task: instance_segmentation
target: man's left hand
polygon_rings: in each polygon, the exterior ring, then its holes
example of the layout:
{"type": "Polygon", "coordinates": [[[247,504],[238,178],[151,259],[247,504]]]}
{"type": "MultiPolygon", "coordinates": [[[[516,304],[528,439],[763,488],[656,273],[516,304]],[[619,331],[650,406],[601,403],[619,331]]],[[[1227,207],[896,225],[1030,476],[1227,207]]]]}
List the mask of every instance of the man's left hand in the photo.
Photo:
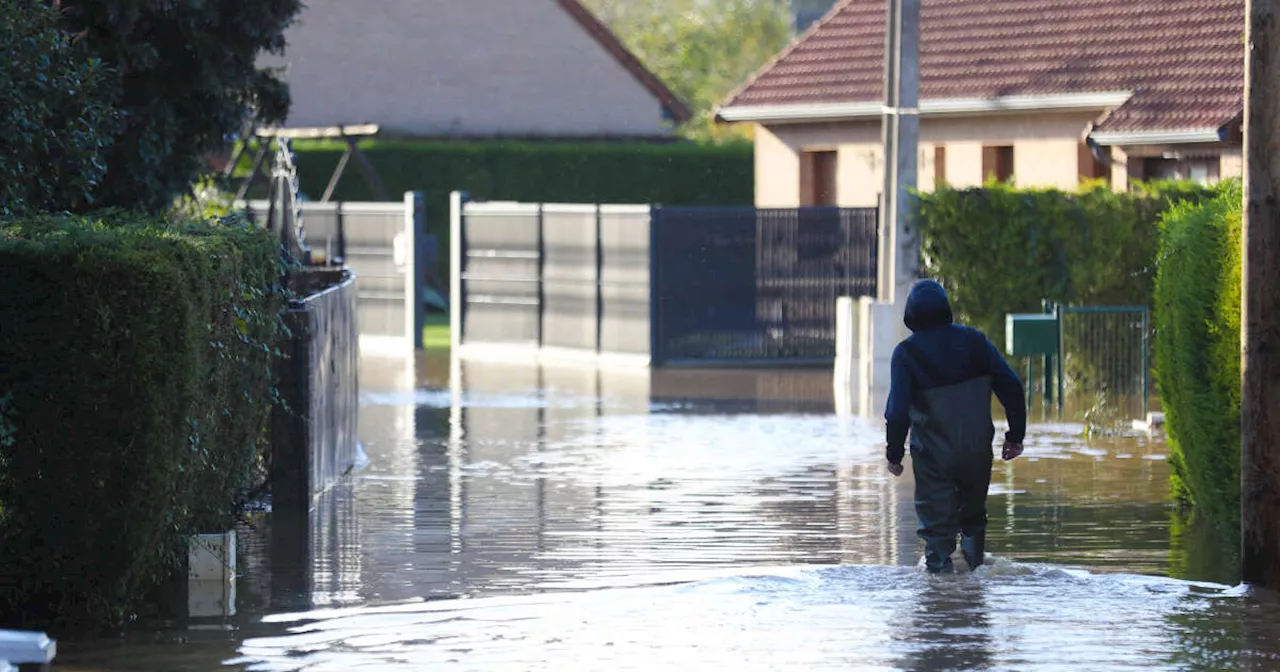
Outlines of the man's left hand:
{"type": "Polygon", "coordinates": [[[904,472],[904,466],[900,463],[888,463],[887,467],[889,471],[893,476],[897,477],[901,476],[904,472]]]}

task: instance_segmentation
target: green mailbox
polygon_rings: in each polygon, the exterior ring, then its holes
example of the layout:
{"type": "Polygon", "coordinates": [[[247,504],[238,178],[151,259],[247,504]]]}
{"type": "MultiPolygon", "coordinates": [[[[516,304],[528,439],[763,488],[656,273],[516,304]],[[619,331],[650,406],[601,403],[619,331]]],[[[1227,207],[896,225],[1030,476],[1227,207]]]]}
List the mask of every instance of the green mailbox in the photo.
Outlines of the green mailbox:
{"type": "Polygon", "coordinates": [[[1006,354],[1012,356],[1031,356],[1042,355],[1053,356],[1057,354],[1059,341],[1058,324],[1058,316],[1051,314],[1006,314],[1006,354]]]}

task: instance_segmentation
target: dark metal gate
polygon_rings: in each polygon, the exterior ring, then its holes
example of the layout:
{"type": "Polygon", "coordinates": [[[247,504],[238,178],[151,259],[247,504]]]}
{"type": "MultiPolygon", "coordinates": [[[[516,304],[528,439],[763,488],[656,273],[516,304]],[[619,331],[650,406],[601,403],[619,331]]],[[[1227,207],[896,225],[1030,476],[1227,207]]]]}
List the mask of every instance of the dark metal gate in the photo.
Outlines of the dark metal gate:
{"type": "Polygon", "coordinates": [[[817,207],[781,209],[687,207],[683,208],[655,208],[652,215],[651,252],[653,263],[653,358],[655,363],[777,361],[827,363],[835,356],[835,304],[838,297],[876,294],[877,255],[877,210],[817,207]]]}
{"type": "Polygon", "coordinates": [[[838,297],[873,295],[876,289],[877,213],[874,209],[714,207],[674,208],[628,205],[543,204],[471,201],[455,193],[453,231],[453,345],[461,351],[515,354],[525,352],[639,360],[655,365],[832,363],[835,355],[835,308],[838,297]]]}

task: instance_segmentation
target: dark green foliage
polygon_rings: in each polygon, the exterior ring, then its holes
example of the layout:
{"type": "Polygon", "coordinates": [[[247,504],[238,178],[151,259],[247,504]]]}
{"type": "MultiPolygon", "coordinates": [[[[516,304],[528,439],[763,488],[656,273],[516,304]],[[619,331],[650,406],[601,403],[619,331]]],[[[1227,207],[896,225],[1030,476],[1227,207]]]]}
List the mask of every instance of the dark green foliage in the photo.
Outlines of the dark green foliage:
{"type": "Polygon", "coordinates": [[[1238,540],[1239,522],[1240,412],[1241,226],[1241,191],[1235,183],[1217,198],[1197,206],[1186,204],[1174,207],[1163,219],[1156,290],[1156,378],[1167,419],[1175,493],[1183,502],[1190,502],[1228,541],[1238,540]]]}
{"type": "Polygon", "coordinates": [[[108,150],[117,119],[112,105],[115,78],[101,62],[73,43],[72,37],[59,28],[59,13],[41,3],[28,0],[0,0],[0,98],[4,109],[0,116],[0,216],[43,210],[66,210],[91,204],[90,195],[107,172],[102,156],[108,150]]]}
{"type": "Polygon", "coordinates": [[[1159,216],[1173,202],[1208,198],[1214,190],[1183,183],[1146,184],[1133,193],[1117,193],[1102,184],[1085,185],[1077,194],[1050,189],[1025,189],[994,183],[981,188],[957,190],[945,188],[921,196],[921,225],[926,271],[946,285],[959,317],[987,333],[997,344],[1003,346],[1005,313],[1042,311],[1042,299],[1080,305],[1151,305],[1159,216]]]}
{"type": "MultiPolygon", "coordinates": [[[[469,192],[474,199],[583,203],[655,203],[669,205],[749,205],[754,201],[753,153],[751,144],[708,145],[688,143],[661,145],[629,144],[579,144],[498,142],[456,143],[404,141],[371,141],[361,146],[380,175],[390,198],[397,199],[406,191],[422,191],[426,194],[428,230],[447,244],[449,215],[448,196],[454,189],[469,192]]],[[[345,147],[338,143],[300,142],[294,145],[301,187],[312,199],[319,199],[345,147]]],[[[333,199],[364,202],[376,199],[352,161],[333,199]]]]}
{"type": "Polygon", "coordinates": [[[286,85],[273,73],[255,66],[260,53],[282,53],[285,44],[283,33],[301,7],[297,0],[61,0],[66,28],[83,35],[83,46],[116,71],[124,122],[116,134],[114,144],[104,157],[108,172],[96,195],[99,204],[158,212],[170,206],[175,197],[186,192],[207,167],[207,154],[225,148],[229,135],[239,132],[250,115],[268,124],[284,120],[290,103],[286,85]]]}
{"type": "Polygon", "coordinates": [[[270,362],[280,329],[279,256],[267,233],[236,223],[174,225],[113,211],[96,219],[50,216],[0,222],[0,397],[0,548],[6,549],[0,562],[0,625],[94,625],[118,622],[179,565],[181,534],[224,530],[257,459],[273,396],[270,362]]]}

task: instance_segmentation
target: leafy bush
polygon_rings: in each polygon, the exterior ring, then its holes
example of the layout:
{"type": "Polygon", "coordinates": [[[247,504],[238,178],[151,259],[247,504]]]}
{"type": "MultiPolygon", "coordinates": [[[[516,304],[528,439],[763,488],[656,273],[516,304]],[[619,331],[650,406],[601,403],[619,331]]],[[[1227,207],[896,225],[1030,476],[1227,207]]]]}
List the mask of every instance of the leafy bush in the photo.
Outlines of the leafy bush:
{"type": "MultiPolygon", "coordinates": [[[[82,46],[114,70],[113,86],[117,88],[124,123],[114,130],[114,144],[100,156],[108,171],[96,194],[98,204],[162,212],[208,168],[208,154],[224,149],[231,135],[240,132],[250,116],[268,124],[284,120],[290,103],[287,85],[273,71],[256,67],[261,53],[282,53],[285,46],[284,30],[292,23],[302,4],[295,0],[60,0],[64,27],[81,35],[82,46]]],[[[8,0],[22,9],[4,9],[5,13],[26,12],[37,3],[8,0]]]]}
{"type": "Polygon", "coordinates": [[[59,13],[42,3],[25,0],[0,0],[0,100],[4,101],[5,114],[0,114],[0,216],[26,213],[31,211],[76,209],[92,202],[91,195],[107,171],[101,155],[109,150],[117,116],[112,104],[114,98],[113,75],[99,59],[89,57],[59,26],[59,13]]]}
{"type": "MultiPolygon", "coordinates": [[[[708,145],[688,143],[662,145],[642,144],[576,144],[495,142],[459,143],[415,141],[369,141],[361,147],[378,172],[390,198],[399,199],[405,191],[423,191],[426,197],[428,230],[448,246],[449,192],[462,189],[476,199],[584,203],[656,203],[668,205],[750,205],[754,198],[754,162],[751,144],[708,145]]],[[[299,142],[294,144],[300,184],[311,198],[319,199],[345,147],[341,143],[299,142]]],[[[333,199],[355,201],[376,200],[355,166],[349,165],[333,199]]]]}
{"type": "Polygon", "coordinates": [[[1051,189],[1022,189],[994,182],[982,188],[958,189],[943,188],[921,196],[921,228],[926,271],[947,286],[959,316],[986,332],[998,345],[1004,342],[1004,314],[1012,312],[1041,312],[1043,300],[1096,305],[1151,305],[1159,217],[1173,202],[1202,200],[1214,194],[1214,190],[1187,183],[1144,184],[1134,193],[1116,193],[1101,183],[1085,184],[1077,194],[1051,189]]]}
{"type": "Polygon", "coordinates": [[[280,327],[279,255],[267,233],[232,222],[178,225],[113,211],[95,219],[55,215],[0,222],[0,394],[5,401],[0,432],[0,561],[0,618],[6,625],[111,623],[124,617],[180,564],[182,534],[223,530],[258,458],[272,400],[271,358],[280,327]]]}
{"type": "Polygon", "coordinates": [[[1238,540],[1240,439],[1241,193],[1236,183],[1217,198],[1199,205],[1182,204],[1174,207],[1162,220],[1160,258],[1155,290],[1156,308],[1156,379],[1167,418],[1174,490],[1180,500],[1193,504],[1223,535],[1238,540]]]}

